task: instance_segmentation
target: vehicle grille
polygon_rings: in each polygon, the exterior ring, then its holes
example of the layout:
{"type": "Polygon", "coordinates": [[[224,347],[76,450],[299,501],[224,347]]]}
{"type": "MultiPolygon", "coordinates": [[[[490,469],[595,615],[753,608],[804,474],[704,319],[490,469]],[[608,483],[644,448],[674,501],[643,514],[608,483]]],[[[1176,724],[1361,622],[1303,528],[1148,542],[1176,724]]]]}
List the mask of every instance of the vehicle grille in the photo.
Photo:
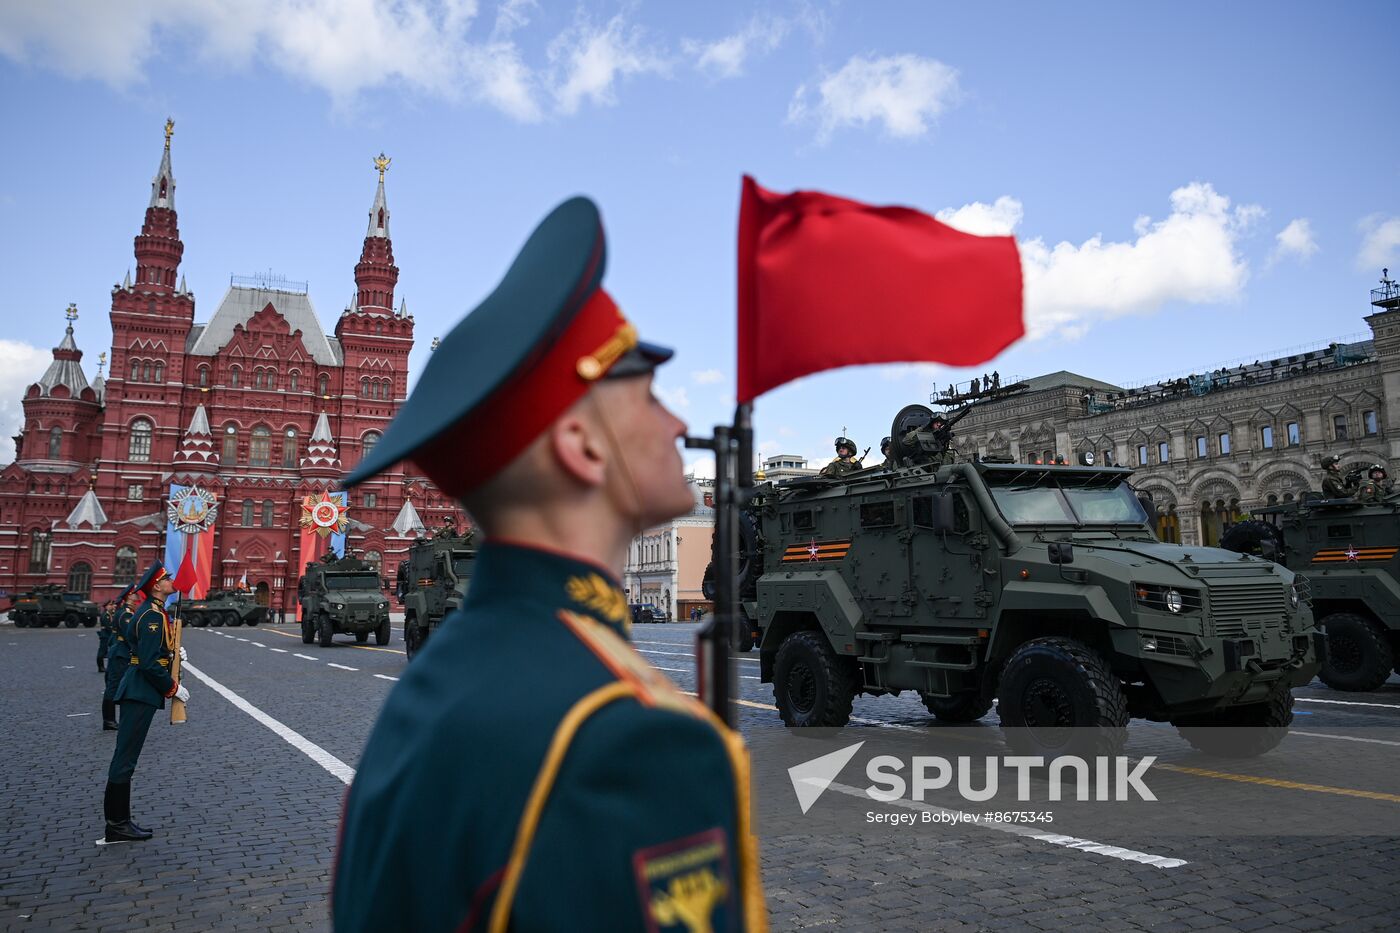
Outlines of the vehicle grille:
{"type": "Polygon", "coordinates": [[[1282,628],[1288,614],[1286,595],[1280,581],[1272,580],[1253,582],[1212,583],[1209,588],[1209,601],[1215,635],[1219,637],[1240,637],[1261,632],[1265,629],[1277,630],[1282,628]]]}
{"type": "Polygon", "coordinates": [[[1145,643],[1149,640],[1154,644],[1156,653],[1162,655],[1180,657],[1192,657],[1193,653],[1187,641],[1183,638],[1173,635],[1158,633],[1143,632],[1142,637],[1145,643]]]}

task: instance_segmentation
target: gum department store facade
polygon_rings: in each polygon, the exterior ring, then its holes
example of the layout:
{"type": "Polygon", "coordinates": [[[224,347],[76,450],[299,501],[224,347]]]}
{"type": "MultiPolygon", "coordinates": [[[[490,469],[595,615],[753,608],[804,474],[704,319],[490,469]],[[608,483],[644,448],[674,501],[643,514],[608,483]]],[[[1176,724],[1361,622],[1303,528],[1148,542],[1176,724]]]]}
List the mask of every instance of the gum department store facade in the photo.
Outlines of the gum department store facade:
{"type": "MultiPolygon", "coordinates": [[[[0,470],[0,592],[17,593],[51,582],[105,601],[164,552],[167,498],[171,482],[211,489],[218,497],[211,587],[230,587],[243,578],[275,610],[294,607],[303,497],[335,489],[338,478],[376,442],[406,396],[415,319],[393,301],[399,270],[394,263],[384,180],[388,159],[378,159],[379,180],[359,261],[354,267],[355,297],[326,334],[303,284],[278,279],[235,277],[209,322],[195,323],[195,300],[178,268],[182,258],[167,124],[166,142],[135,248],[135,274],[111,290],[111,375],[87,380],[74,326],[75,307],[47,372],[26,390],[15,462],[0,470]]],[[[406,473],[402,464],[351,494],[347,543],[391,578],[411,543],[450,514],[465,528],[465,515],[423,478],[406,473]]]]}
{"type": "MultiPolygon", "coordinates": [[[[1400,287],[1385,275],[1370,297],[1374,312],[1366,317],[1371,339],[1325,346],[1131,389],[1065,372],[1029,379],[1023,392],[980,406],[958,424],[955,443],[961,455],[1009,455],[1019,460],[1063,454],[1071,460],[1092,451],[1097,461],[1133,467],[1133,486],[1150,491],[1158,508],[1158,536],[1188,544],[1216,544],[1222,531],[1254,507],[1291,500],[1321,487],[1321,458],[1333,452],[1342,458],[1342,470],[1382,462],[1394,478],[1400,458],[1400,287]]],[[[948,404],[947,393],[935,393],[934,404],[948,404]]]]}

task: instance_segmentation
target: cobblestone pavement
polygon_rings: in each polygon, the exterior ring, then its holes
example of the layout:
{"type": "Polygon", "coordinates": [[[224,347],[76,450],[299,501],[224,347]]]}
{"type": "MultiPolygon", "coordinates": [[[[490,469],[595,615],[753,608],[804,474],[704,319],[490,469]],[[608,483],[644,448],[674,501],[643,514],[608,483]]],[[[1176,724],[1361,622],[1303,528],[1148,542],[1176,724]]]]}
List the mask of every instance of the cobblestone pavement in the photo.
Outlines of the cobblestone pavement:
{"type": "MultiPolygon", "coordinates": [[[[158,716],[132,787],[135,819],[158,832],[153,843],[101,847],[101,793],[114,736],[100,729],[101,679],[93,667],[94,631],[20,629],[0,624],[0,683],[4,683],[0,772],[0,930],[326,930],[328,886],[341,798],[371,724],[405,663],[398,638],[386,649],[338,638],[335,647],[304,646],[291,625],[185,630],[192,664],[190,722],[175,729],[158,716]],[[239,697],[322,751],[320,764],[255,718],[232,698],[239,697]]],[[[1394,930],[1400,913],[1400,790],[1400,746],[1373,737],[1400,731],[1400,677],[1371,694],[1340,694],[1317,684],[1296,691],[1298,718],[1282,749],[1253,762],[1220,762],[1197,755],[1169,727],[1134,723],[1127,753],[1158,755],[1177,780],[1219,790],[1220,798],[1276,811],[1279,834],[1143,836],[1124,829],[1091,851],[981,827],[769,835],[761,840],[764,879],[775,930],[1394,930]],[[1370,831],[1351,835],[1284,835],[1289,816],[1318,796],[1367,808],[1370,831]],[[1171,869],[1125,859],[1123,849],[1185,862],[1171,869]]],[[[693,689],[692,624],[637,626],[636,646],[684,689],[693,689]]],[[[757,741],[780,727],[769,686],[758,682],[757,654],[740,656],[741,727],[757,741]]],[[[876,730],[923,727],[930,719],[916,697],[858,699],[855,726],[876,730]]],[[[990,742],[997,734],[993,712],[985,729],[990,742]]]]}

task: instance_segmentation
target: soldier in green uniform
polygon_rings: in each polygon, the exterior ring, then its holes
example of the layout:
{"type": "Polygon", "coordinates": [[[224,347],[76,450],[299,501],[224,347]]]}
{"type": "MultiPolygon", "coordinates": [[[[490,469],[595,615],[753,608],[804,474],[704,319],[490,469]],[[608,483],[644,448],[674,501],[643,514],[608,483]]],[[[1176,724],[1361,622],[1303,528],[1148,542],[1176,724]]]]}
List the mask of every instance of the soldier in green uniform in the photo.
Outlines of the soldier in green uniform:
{"type": "Polygon", "coordinates": [[[333,927],[338,931],[765,931],[766,922],[749,819],[747,757],[741,738],[648,664],[631,646],[628,605],[618,580],[634,535],[694,507],[676,444],[685,428],[652,393],[651,371],[672,353],[642,341],[601,285],[606,252],[600,218],[592,201],[576,197],[555,209],[533,233],[498,287],[442,340],[409,399],[374,449],[344,482],[349,487],[409,458],[446,494],[460,500],[485,538],[460,615],[442,626],[393,689],[370,736],[346,800],[332,891],[333,927]]]}
{"type": "Polygon", "coordinates": [[[1323,497],[1329,499],[1350,498],[1354,490],[1352,485],[1348,484],[1340,470],[1340,457],[1336,455],[1330,455],[1322,459],[1321,464],[1324,473],[1322,483],[1322,489],[1323,497]]]}
{"type": "Polygon", "coordinates": [[[892,458],[890,452],[892,441],[891,437],[887,436],[881,439],[880,448],[880,452],[883,458],[881,465],[882,468],[887,469],[891,468],[893,464],[892,458]]]}
{"type": "Polygon", "coordinates": [[[1388,477],[1387,471],[1383,464],[1375,463],[1368,468],[1366,478],[1358,486],[1354,496],[1360,501],[1377,502],[1384,500],[1393,490],[1393,482],[1388,477]]]}
{"type": "Polygon", "coordinates": [[[113,600],[108,600],[103,604],[99,618],[98,637],[98,645],[96,659],[96,665],[98,673],[105,673],[106,666],[106,656],[110,641],[112,621],[116,611],[113,600]]]}
{"type": "Polygon", "coordinates": [[[134,584],[126,587],[117,598],[112,618],[105,668],[105,680],[102,704],[103,731],[114,731],[118,729],[116,695],[117,688],[130,662],[130,648],[125,636],[127,624],[133,611],[133,597],[137,592],[134,584]]]}
{"type": "Polygon", "coordinates": [[[136,590],[145,595],[145,600],[127,625],[125,636],[133,653],[116,691],[116,699],[122,707],[116,745],[110,766],[104,799],[105,842],[147,841],[154,834],[132,822],[130,808],[131,780],[155,712],[164,707],[167,697],[188,701],[188,691],[172,677],[171,665],[174,654],[174,627],[164,608],[165,600],[173,590],[172,581],[160,561],[156,561],[136,585],[136,590]]]}
{"type": "Polygon", "coordinates": [[[837,437],[835,443],[835,451],[838,456],[820,470],[820,475],[824,477],[840,477],[863,468],[863,462],[855,458],[857,448],[855,442],[845,437],[837,437]]]}

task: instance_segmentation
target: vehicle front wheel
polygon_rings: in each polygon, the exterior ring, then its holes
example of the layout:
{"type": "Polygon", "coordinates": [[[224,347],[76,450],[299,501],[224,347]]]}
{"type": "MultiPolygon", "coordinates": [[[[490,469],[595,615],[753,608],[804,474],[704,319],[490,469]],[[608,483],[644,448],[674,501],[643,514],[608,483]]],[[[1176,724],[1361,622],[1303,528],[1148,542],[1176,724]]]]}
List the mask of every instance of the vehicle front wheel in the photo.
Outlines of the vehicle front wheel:
{"type": "Polygon", "coordinates": [[[238,626],[243,622],[237,612],[229,611],[224,614],[224,620],[226,625],[232,627],[238,626]]]}
{"type": "Polygon", "coordinates": [[[322,614],[320,617],[318,626],[320,647],[330,647],[333,643],[333,637],[334,631],[332,621],[328,615],[322,614]]]}
{"type": "Polygon", "coordinates": [[[303,617],[301,624],[301,635],[303,643],[309,645],[315,641],[316,637],[316,631],[315,624],[312,618],[308,615],[303,617]]]}
{"type": "Polygon", "coordinates": [[[1396,660],[1385,632],[1371,620],[1353,613],[1339,612],[1327,616],[1318,624],[1325,630],[1327,647],[1326,657],[1319,673],[1320,679],[1331,688],[1343,691],[1362,692],[1375,690],[1387,680],[1396,660]]]}
{"type": "Polygon", "coordinates": [[[80,619],[77,613],[73,612],[66,612],[63,618],[64,625],[69,628],[77,628],[80,622],[80,619]]]}
{"type": "Polygon", "coordinates": [[[1253,758],[1272,750],[1283,740],[1293,719],[1293,696],[1286,681],[1280,681],[1264,702],[1226,708],[1172,720],[1181,736],[1199,751],[1212,756],[1227,758],[1253,758]]]}
{"type": "Polygon", "coordinates": [[[787,637],[779,648],[774,666],[774,695],[782,721],[789,727],[842,727],[849,722],[855,690],[852,675],[844,661],[834,651],[822,633],[811,631],[799,631],[787,637]]]}
{"type": "Polygon", "coordinates": [[[1066,637],[1050,636],[1027,641],[1014,652],[1004,667],[998,691],[999,716],[1007,744],[1019,754],[1044,756],[1075,755],[1085,758],[1119,754],[1126,740],[1126,728],[1129,718],[1127,699],[1121,685],[1103,658],[1086,644],[1066,637]]]}
{"type": "Polygon", "coordinates": [[[415,617],[409,616],[405,618],[404,629],[404,640],[406,656],[411,660],[417,652],[421,650],[427,639],[427,630],[425,626],[420,626],[415,617]]]}
{"type": "Polygon", "coordinates": [[[389,619],[385,618],[375,632],[376,645],[384,646],[389,644],[391,639],[391,628],[389,619]]]}
{"type": "Polygon", "coordinates": [[[925,693],[920,695],[927,710],[940,721],[951,723],[970,723],[979,720],[989,712],[993,704],[990,697],[981,690],[962,691],[950,696],[937,696],[925,693]]]}

